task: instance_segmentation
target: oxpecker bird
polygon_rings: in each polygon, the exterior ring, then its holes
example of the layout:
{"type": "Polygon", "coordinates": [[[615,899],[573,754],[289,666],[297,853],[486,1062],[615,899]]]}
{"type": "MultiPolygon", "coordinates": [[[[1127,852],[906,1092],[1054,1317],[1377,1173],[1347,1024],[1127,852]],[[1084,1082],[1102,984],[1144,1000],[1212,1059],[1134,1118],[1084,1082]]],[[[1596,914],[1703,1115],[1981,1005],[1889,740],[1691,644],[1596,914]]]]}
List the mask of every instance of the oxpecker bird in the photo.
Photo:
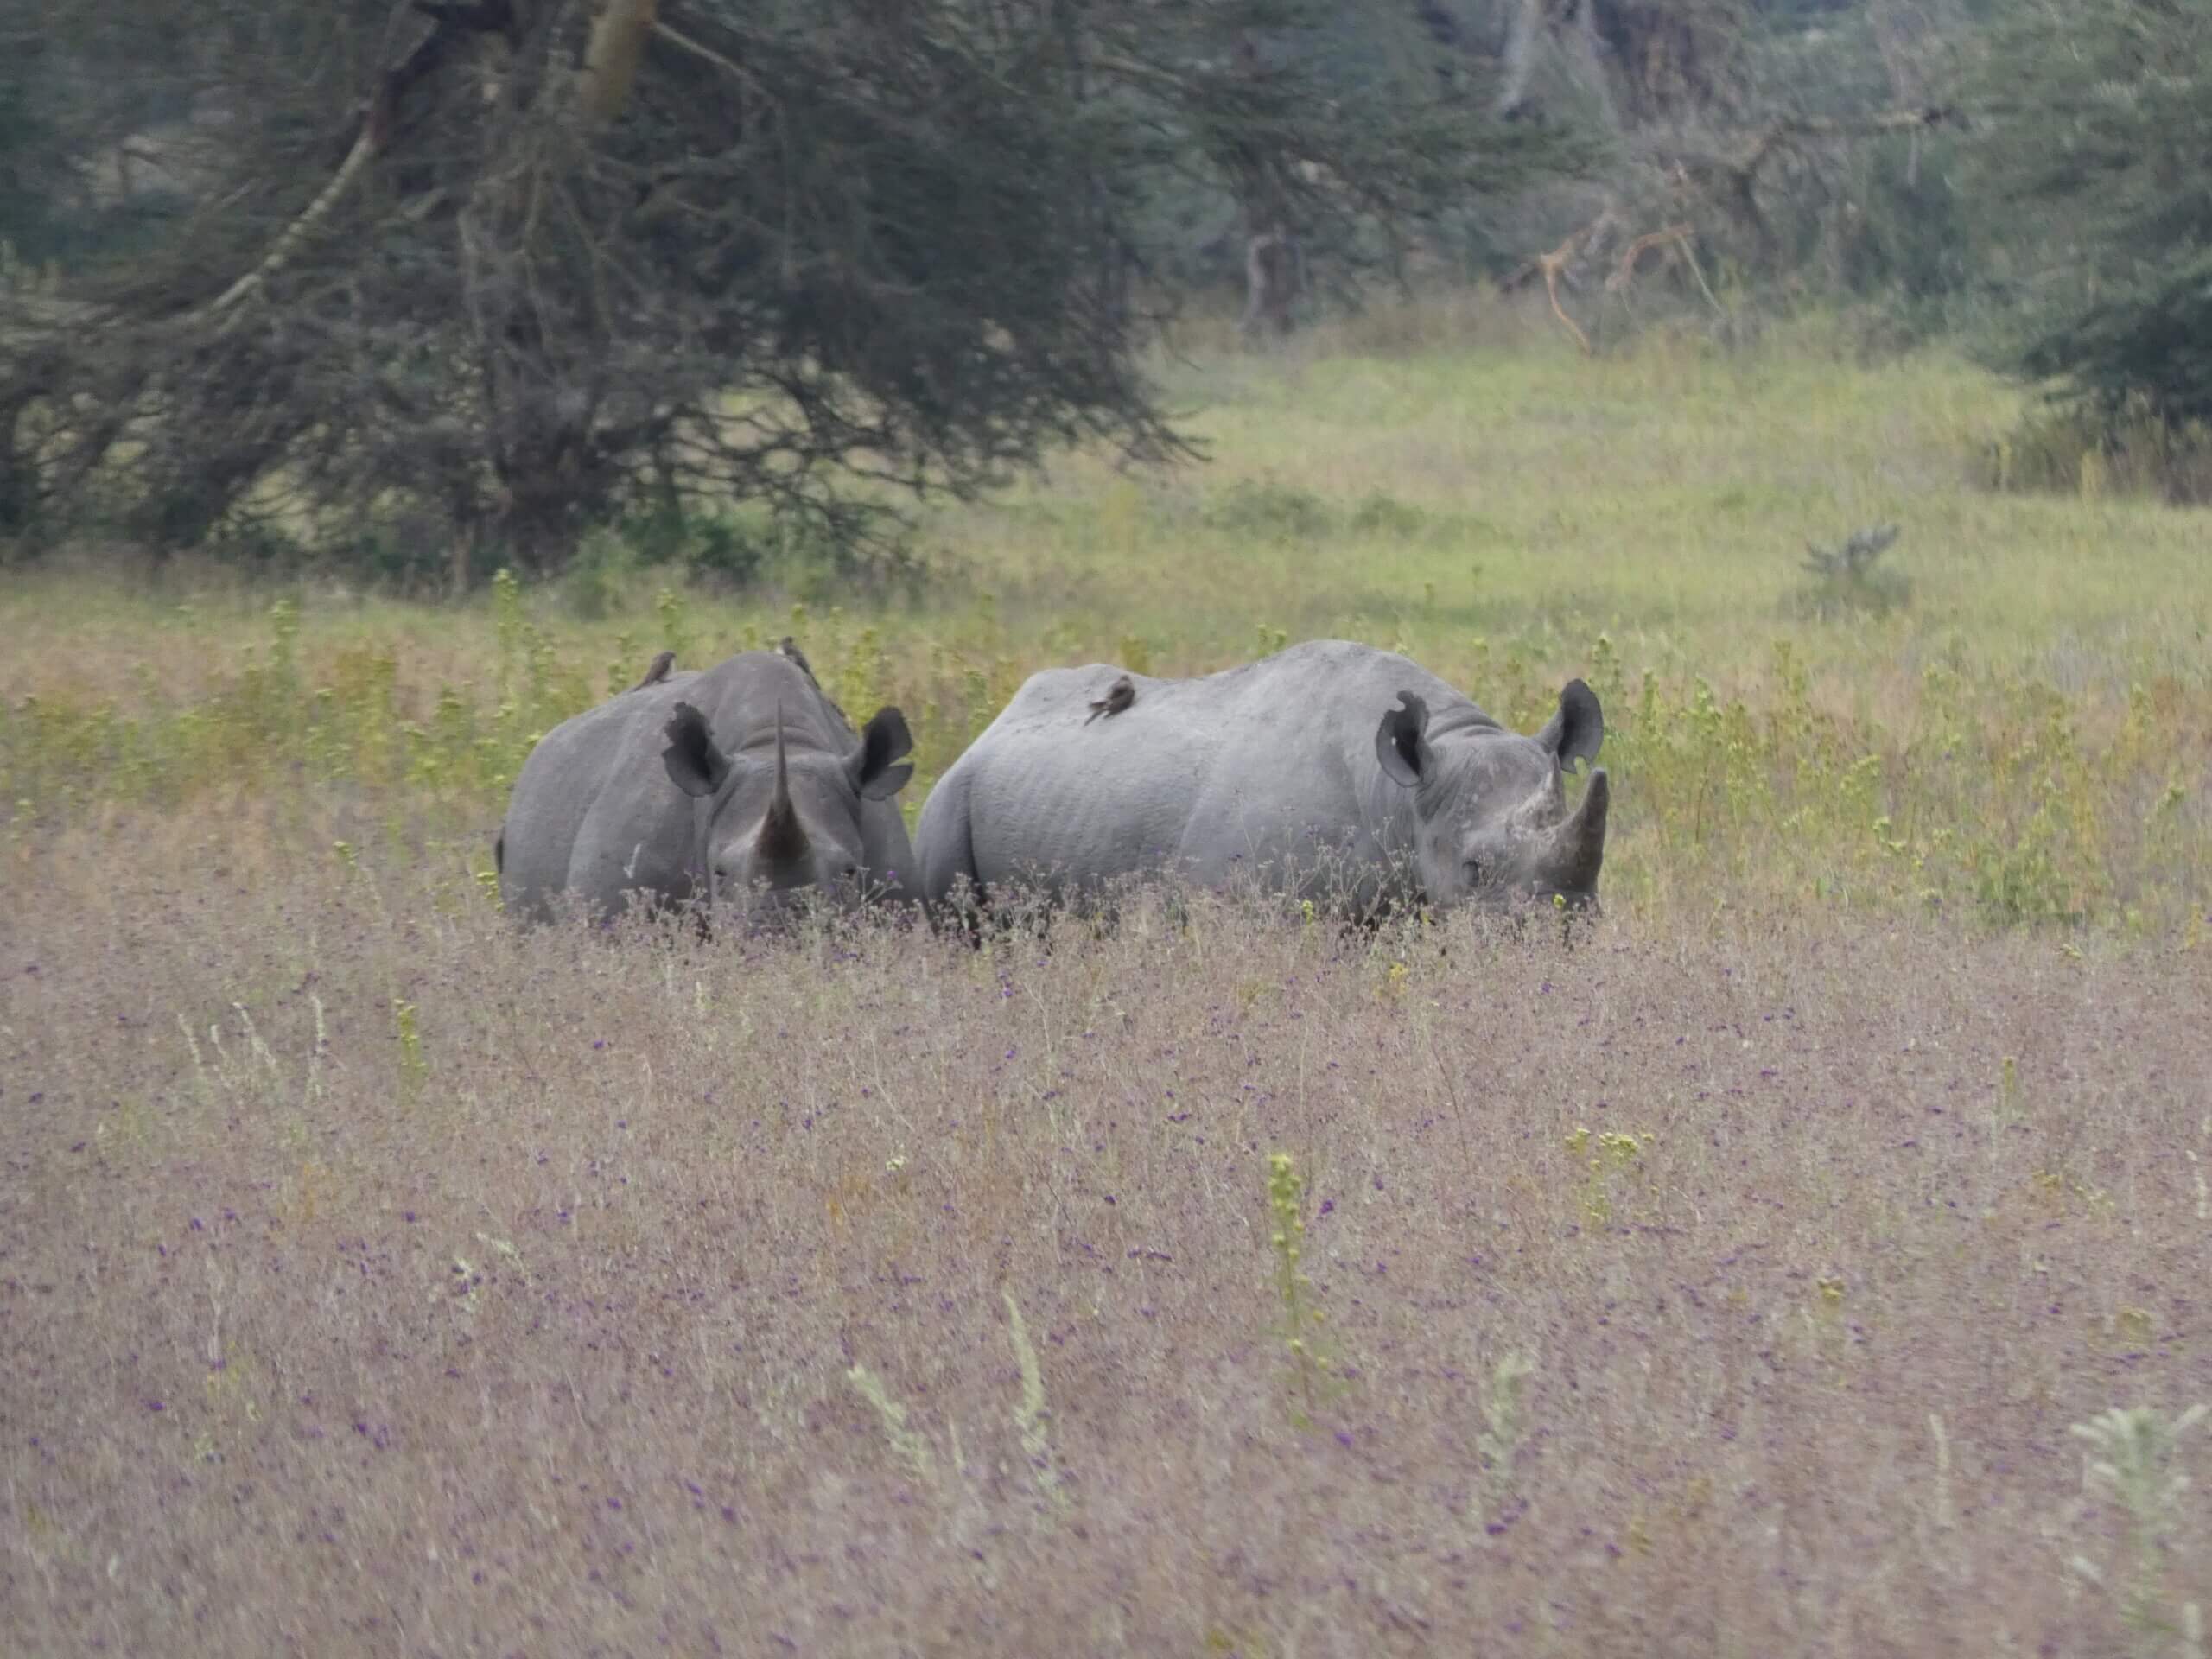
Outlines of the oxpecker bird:
{"type": "Polygon", "coordinates": [[[797,645],[793,636],[786,635],[779,640],[777,650],[800,668],[810,680],[819,683],[810,664],[797,645]]]}
{"type": "Polygon", "coordinates": [[[1135,690],[1130,677],[1124,674],[1116,678],[1108,689],[1104,696],[1092,701],[1088,705],[1092,711],[1084,722],[1085,726],[1103,715],[1113,715],[1126,710],[1134,703],[1135,690]]]}
{"type": "Polygon", "coordinates": [[[659,683],[666,677],[675,664],[675,653],[669,650],[663,650],[656,655],[644,676],[632,690],[641,690],[659,683]]]}

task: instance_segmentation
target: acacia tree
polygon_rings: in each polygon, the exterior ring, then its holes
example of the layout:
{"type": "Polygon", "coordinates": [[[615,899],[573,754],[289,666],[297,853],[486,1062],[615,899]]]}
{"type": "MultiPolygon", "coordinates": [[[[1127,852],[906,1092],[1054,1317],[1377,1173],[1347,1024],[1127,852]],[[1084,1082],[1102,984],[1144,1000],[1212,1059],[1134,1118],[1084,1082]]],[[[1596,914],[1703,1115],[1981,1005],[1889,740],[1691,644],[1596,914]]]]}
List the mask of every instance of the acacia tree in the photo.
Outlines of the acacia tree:
{"type": "Polygon", "coordinates": [[[1178,178],[1232,188],[1260,177],[1279,220],[1338,255],[1390,251],[1395,235],[1439,204],[1508,186],[1544,167],[1557,143],[1402,77],[1349,80],[1310,45],[1336,10],[1311,0],[121,0],[55,32],[73,60],[189,113],[157,141],[117,106],[63,166],[133,144],[181,176],[187,211],[129,264],[81,272],[58,295],[0,296],[0,477],[49,512],[93,505],[156,545],[185,543],[283,490],[337,524],[407,505],[435,510],[461,549],[492,537],[527,563],[557,563],[588,522],[641,501],[753,499],[853,531],[865,512],[841,479],[973,492],[1059,442],[1100,437],[1149,457],[1182,448],[1138,369],[1138,347],[1173,301],[1139,229],[1147,197],[1178,178]]]}

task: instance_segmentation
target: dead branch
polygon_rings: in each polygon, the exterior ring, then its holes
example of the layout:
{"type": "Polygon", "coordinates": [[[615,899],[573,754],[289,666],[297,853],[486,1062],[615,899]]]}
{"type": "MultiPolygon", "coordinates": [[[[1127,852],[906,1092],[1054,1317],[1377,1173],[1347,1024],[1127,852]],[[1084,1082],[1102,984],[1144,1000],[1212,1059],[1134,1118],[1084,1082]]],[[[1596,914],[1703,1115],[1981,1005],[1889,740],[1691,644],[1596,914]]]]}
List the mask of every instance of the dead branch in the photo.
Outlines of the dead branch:
{"type": "Polygon", "coordinates": [[[1509,292],[1522,286],[1533,276],[1541,276],[1553,313],[1576,339],[1585,355],[1593,351],[1586,334],[1564,310],[1559,297],[1559,282],[1562,273],[1586,244],[1594,239],[1612,218],[1610,208],[1589,224],[1572,232],[1554,250],[1538,254],[1510,276],[1501,286],[1509,292]]]}
{"type": "Polygon", "coordinates": [[[1559,300],[1557,282],[1559,272],[1572,256],[1572,240],[1560,248],[1540,257],[1540,263],[1552,311],[1575,337],[1584,354],[1592,354],[1592,348],[1586,335],[1564,310],[1559,300]]]}
{"type": "MultiPolygon", "coordinates": [[[[1586,333],[1563,308],[1558,287],[1579,256],[1591,251],[1616,218],[1610,207],[1589,224],[1570,233],[1555,249],[1535,256],[1509,276],[1502,286],[1509,292],[1541,276],[1554,316],[1573,335],[1585,355],[1594,351],[1586,333]]],[[[1694,250],[1695,227],[1685,220],[1636,236],[1623,249],[1604,285],[1606,295],[1623,296],[1633,282],[1642,257],[1656,249],[1665,248],[1687,265],[1702,294],[1716,312],[1725,317],[1728,314],[1707,282],[1694,250]]]]}
{"type": "Polygon", "coordinates": [[[1643,252],[1663,246],[1688,268],[1700,289],[1717,315],[1726,318],[1728,315],[1705,277],[1694,251],[1695,228],[1687,221],[1637,237],[1624,251],[1614,272],[1607,278],[1605,288],[1607,294],[1624,295],[1635,276],[1637,263],[1643,252]]]}
{"type": "Polygon", "coordinates": [[[1634,278],[1637,264],[1643,254],[1656,248],[1684,244],[1694,235],[1694,226],[1685,222],[1638,236],[1624,250],[1614,272],[1607,279],[1605,286],[1607,293],[1617,293],[1624,289],[1634,278]]]}
{"type": "Polygon", "coordinates": [[[1838,548],[1829,548],[1808,541],[1807,557],[1802,567],[1812,574],[1827,577],[1860,578],[1898,537],[1900,527],[1893,523],[1863,528],[1852,533],[1838,548]]]}

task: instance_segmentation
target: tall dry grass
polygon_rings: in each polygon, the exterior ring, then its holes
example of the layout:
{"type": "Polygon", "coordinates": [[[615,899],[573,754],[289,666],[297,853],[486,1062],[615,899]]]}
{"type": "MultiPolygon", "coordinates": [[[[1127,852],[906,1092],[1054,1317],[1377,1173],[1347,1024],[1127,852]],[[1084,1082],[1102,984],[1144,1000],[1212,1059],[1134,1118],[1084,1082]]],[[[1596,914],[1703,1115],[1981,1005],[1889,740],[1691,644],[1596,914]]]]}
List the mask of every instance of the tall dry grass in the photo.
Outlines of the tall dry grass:
{"type": "Polygon", "coordinates": [[[2203,1265],[2212,1233],[2211,701],[2202,516],[2114,499],[1997,499],[1966,481],[2018,398],[1938,356],[1856,368],[1804,336],[1726,356],[1665,340],[1591,363],[1477,311],[1389,318],[1266,360],[1210,354],[1175,371],[1219,457],[1204,474],[1145,480],[1077,456],[1045,483],[925,522],[933,584],[912,601],[784,586],[730,600],[609,555],[588,579],[440,608],[307,583],[274,592],[181,564],[131,584],[62,562],[0,589],[0,1654],[2201,1654],[2212,1565],[2200,1404],[2212,1395],[2203,1265]],[[1033,666],[1100,657],[1196,672],[1319,632],[1400,645],[1525,728],[1576,673],[1605,695],[1615,803],[1603,919],[1574,944],[1458,923],[1357,938],[1214,901],[969,950],[876,923],[770,943],[508,927],[484,881],[506,785],[535,735],[675,647],[691,663],[791,631],[849,709],[902,702],[919,739],[912,803],[1033,666]],[[1903,524],[1892,589],[1808,591],[1796,551],[1878,518],[1903,524]]]}
{"type": "MultiPolygon", "coordinates": [[[[2199,1502],[2136,1522],[2068,1431],[2113,1405],[2177,1416],[2207,1395],[2212,970],[2202,952],[2080,951],[1854,922],[1673,938],[1605,921],[1573,945],[1453,925],[1362,940],[1203,902],[1180,928],[1140,906],[1112,936],[1015,937],[982,953],[871,925],[776,944],[512,930],[453,871],[358,855],[308,861],[209,810],[118,815],[22,854],[0,924],[0,1646],[11,1653],[1693,1654],[2179,1653],[2184,1606],[2212,1600],[2212,1529],[2199,1502]],[[1290,1353],[1277,1232],[1300,1242],[1310,1370],[1290,1353]],[[1302,1233],[1268,1199],[1275,1154],[1290,1156],[1302,1233]]],[[[2146,1419],[2160,1478],[2205,1468],[2195,1436],[2164,1452],[2146,1419]]],[[[372,849],[375,837],[341,815],[299,832],[372,849]]]]}

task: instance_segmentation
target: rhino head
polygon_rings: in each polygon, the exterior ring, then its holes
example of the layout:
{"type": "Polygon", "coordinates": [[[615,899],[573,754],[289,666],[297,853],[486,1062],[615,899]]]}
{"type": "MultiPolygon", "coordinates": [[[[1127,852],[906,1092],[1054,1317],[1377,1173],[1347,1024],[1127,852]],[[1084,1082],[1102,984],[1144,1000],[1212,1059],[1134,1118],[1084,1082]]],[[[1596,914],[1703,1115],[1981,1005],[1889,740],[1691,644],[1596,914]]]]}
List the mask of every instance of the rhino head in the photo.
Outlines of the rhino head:
{"type": "Polygon", "coordinates": [[[716,745],[709,722],[696,707],[680,701],[663,729],[669,742],[662,755],[671,781],[696,802],[690,868],[711,904],[743,898],[768,915],[787,908],[793,896],[812,888],[849,905],[863,897],[862,802],[888,799],[910,779],[913,766],[900,761],[913,747],[909,728],[897,707],[884,706],[866,723],[860,748],[849,755],[807,748],[794,755],[787,747],[782,705],[777,705],[772,756],[726,753],[716,745]]]}
{"type": "Polygon", "coordinates": [[[1603,856],[1609,799],[1606,772],[1593,769],[1580,804],[1568,812],[1565,774],[1573,760],[1594,759],[1605,732],[1597,695],[1579,677],[1564,686],[1556,710],[1538,734],[1527,737],[1490,725],[1458,724],[1449,732],[1433,733],[1425,700],[1408,690],[1382,718],[1375,742],[1383,775],[1414,793],[1415,866],[1426,898],[1440,909],[1465,900],[1495,905],[1556,897],[1576,907],[1592,905],[1603,856]]]}

